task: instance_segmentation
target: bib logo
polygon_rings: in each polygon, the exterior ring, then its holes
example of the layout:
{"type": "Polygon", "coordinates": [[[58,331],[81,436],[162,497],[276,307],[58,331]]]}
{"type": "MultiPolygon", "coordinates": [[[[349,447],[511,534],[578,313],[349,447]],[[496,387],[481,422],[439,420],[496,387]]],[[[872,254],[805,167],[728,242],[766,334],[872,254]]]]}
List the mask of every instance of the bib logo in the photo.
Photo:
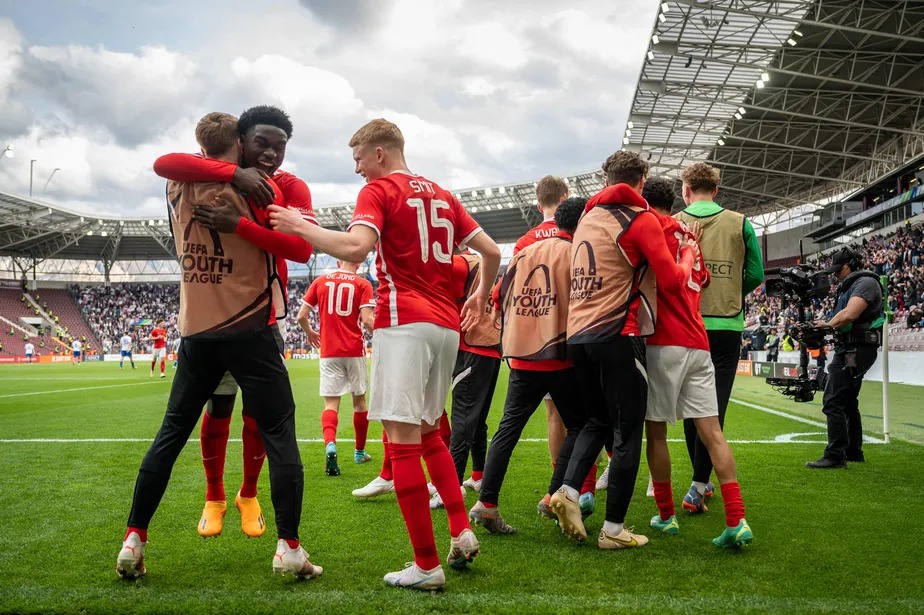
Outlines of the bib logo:
{"type": "Polygon", "coordinates": [[[574,251],[574,256],[572,260],[572,270],[570,300],[592,298],[594,292],[602,289],[603,277],[596,275],[596,262],[592,247],[587,241],[582,241],[574,251]],[[586,253],[586,264],[579,262],[582,246],[586,253]]]}
{"type": "Polygon", "coordinates": [[[189,235],[193,225],[189,224],[186,229],[179,262],[183,275],[183,283],[199,283],[222,284],[223,276],[233,274],[233,259],[225,258],[219,234],[215,230],[210,231],[213,247],[213,255],[209,255],[207,244],[189,242],[189,235]]]}
{"type": "Polygon", "coordinates": [[[530,317],[540,317],[549,315],[552,307],[557,305],[557,294],[552,292],[550,272],[547,265],[541,264],[536,267],[529,273],[520,292],[511,298],[516,315],[530,317]],[[537,272],[541,272],[544,277],[545,284],[536,289],[530,285],[537,272]]]}
{"type": "Polygon", "coordinates": [[[706,266],[709,271],[712,278],[717,278],[730,279],[733,268],[733,263],[729,261],[712,261],[706,260],[706,266]]]}

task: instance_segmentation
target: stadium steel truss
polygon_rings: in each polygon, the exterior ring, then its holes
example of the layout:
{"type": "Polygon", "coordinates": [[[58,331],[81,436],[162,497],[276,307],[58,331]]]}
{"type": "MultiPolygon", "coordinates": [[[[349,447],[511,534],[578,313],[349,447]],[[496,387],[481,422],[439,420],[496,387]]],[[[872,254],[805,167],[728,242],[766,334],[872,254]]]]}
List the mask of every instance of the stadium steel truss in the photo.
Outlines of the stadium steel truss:
{"type": "MultiPolygon", "coordinates": [[[[677,179],[684,166],[704,160],[722,169],[722,203],[769,225],[789,213],[844,199],[924,156],[924,3],[919,0],[667,0],[659,6],[621,144],[613,145],[641,153],[651,163],[652,172],[677,179]]],[[[166,219],[96,217],[32,199],[0,193],[0,275],[77,280],[175,279],[177,272],[173,244],[166,219]]],[[[532,182],[459,190],[457,196],[489,234],[500,243],[510,243],[540,220],[532,182]]],[[[317,208],[319,222],[327,228],[344,229],[352,216],[352,203],[317,208]]],[[[604,185],[599,170],[565,175],[574,193],[589,197],[604,185]]]]}

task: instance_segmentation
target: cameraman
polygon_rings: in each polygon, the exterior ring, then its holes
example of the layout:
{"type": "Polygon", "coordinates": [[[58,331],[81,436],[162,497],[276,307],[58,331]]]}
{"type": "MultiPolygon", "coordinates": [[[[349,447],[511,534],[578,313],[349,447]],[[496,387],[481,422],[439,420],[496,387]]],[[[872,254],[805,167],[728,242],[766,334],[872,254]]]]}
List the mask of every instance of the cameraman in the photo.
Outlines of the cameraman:
{"type": "Polygon", "coordinates": [[[847,461],[863,463],[862,440],[863,435],[858,399],[864,375],[876,361],[883,321],[883,302],[882,289],[876,274],[861,270],[862,258],[856,251],[846,248],[834,255],[833,264],[824,272],[834,275],[839,282],[834,315],[828,322],[820,321],[815,324],[832,327],[841,333],[828,373],[823,402],[823,413],[827,416],[828,444],[822,458],[806,464],[808,468],[819,469],[847,468],[847,461]]]}

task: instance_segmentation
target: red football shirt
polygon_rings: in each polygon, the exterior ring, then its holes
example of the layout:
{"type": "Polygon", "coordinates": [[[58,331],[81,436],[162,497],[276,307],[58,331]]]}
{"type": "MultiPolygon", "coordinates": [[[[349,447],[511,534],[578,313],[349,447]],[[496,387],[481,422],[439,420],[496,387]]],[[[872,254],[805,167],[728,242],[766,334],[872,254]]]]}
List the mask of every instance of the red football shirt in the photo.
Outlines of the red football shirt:
{"type": "MultiPolygon", "coordinates": [[[[461,309],[468,298],[465,288],[469,273],[469,268],[466,260],[460,254],[453,256],[453,283],[454,287],[453,292],[457,302],[458,309],[461,311],[461,309]]],[[[499,351],[487,348],[469,346],[464,340],[465,334],[460,331],[460,344],[459,349],[471,353],[494,358],[501,359],[501,354],[499,351]]],[[[493,318],[492,314],[482,314],[481,319],[493,318]]],[[[488,302],[493,309],[493,299],[489,297],[488,302]]]]}
{"type": "Polygon", "coordinates": [[[369,281],[355,274],[345,271],[339,270],[332,273],[320,276],[311,283],[303,299],[303,304],[318,308],[321,340],[320,354],[322,358],[335,357],[365,357],[363,335],[360,320],[360,310],[364,307],[373,307],[373,288],[369,281]]]}
{"type": "MultiPolygon", "coordinates": [[[[679,293],[668,292],[659,285],[657,291],[657,316],[654,334],[647,339],[647,345],[668,346],[677,346],[694,349],[710,350],[704,323],[700,314],[701,289],[709,285],[709,273],[699,256],[694,262],[691,275],[679,293]]],[[[690,232],[685,225],[672,217],[656,214],[663,229],[668,249],[675,257],[676,261],[680,262],[681,242],[690,232]]]]}
{"type": "Polygon", "coordinates": [[[467,242],[482,230],[452,194],[426,178],[399,171],[368,183],[360,192],[350,227],[364,225],[374,229],[378,236],[376,263],[378,284],[375,314],[375,328],[388,327],[420,322],[426,322],[457,330],[460,322],[453,286],[453,247],[467,242]]]}
{"type": "Polygon", "coordinates": [[[558,233],[558,227],[553,217],[546,219],[541,223],[531,229],[525,234],[518,239],[514,247],[513,254],[515,255],[524,248],[541,240],[556,236],[558,233]]]}
{"type": "Polygon", "coordinates": [[[166,329],[158,328],[154,328],[151,333],[152,338],[160,335],[159,339],[154,339],[154,349],[166,348],[166,339],[167,333],[166,329]]]}

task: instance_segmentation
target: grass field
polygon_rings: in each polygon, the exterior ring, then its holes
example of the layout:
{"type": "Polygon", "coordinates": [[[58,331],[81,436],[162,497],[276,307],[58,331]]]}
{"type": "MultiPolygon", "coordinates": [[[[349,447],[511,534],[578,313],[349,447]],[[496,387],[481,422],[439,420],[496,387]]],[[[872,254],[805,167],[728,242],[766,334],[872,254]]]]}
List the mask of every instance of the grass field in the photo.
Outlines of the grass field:
{"type": "MultiPolygon", "coordinates": [[[[303,583],[270,575],[275,532],[266,471],[261,478],[261,502],[270,528],[262,539],[249,540],[240,532],[232,503],[222,537],[205,542],[195,532],[204,494],[204,479],[196,441],[182,452],[165,497],[151,527],[146,554],[148,576],[136,582],[119,581],[113,570],[140,460],[159,425],[170,383],[148,379],[147,367],[120,372],[115,364],[8,366],[0,370],[0,612],[276,613],[291,611],[372,613],[475,612],[488,613],[617,612],[788,612],[901,613],[924,611],[924,539],[915,519],[924,494],[924,447],[905,441],[866,446],[867,464],[855,464],[845,471],[808,471],[803,463],[821,455],[824,430],[818,404],[792,405],[755,379],[739,378],[725,428],[736,456],[754,544],[743,552],[718,551],[709,542],[725,525],[719,495],[707,514],[695,517],[680,513],[680,536],[654,535],[646,526],[656,507],[643,493],[647,475],[644,463],[627,522],[652,537],[650,546],[627,552],[600,552],[592,539],[582,546],[568,542],[554,525],[536,516],[535,505],[547,486],[550,472],[543,412],[536,413],[515,453],[501,499],[501,512],[520,533],[499,538],[477,530],[484,551],[468,572],[447,571],[447,591],[433,596],[384,586],[381,576],[411,560],[411,551],[393,494],[373,501],[354,501],[349,492],[376,476],[383,451],[373,428],[372,464],[351,464],[352,430],[348,412],[341,417],[341,477],[324,477],[317,362],[289,362],[296,396],[306,490],[301,532],[313,561],[325,567],[324,577],[303,583]]],[[[922,388],[892,386],[894,435],[921,442],[922,388]]],[[[671,431],[675,497],[689,486],[689,465],[678,429],[671,431]]],[[[230,496],[241,480],[240,439],[231,442],[225,480],[230,496]]],[[[881,410],[879,387],[872,383],[864,392],[863,413],[875,417],[881,410]]],[[[448,546],[446,516],[439,510],[433,516],[442,557],[448,546]]],[[[492,432],[502,410],[506,375],[502,373],[491,417],[492,432]]],[[[591,537],[601,527],[604,493],[600,493],[597,513],[586,523],[591,537]]],[[[871,418],[868,425],[872,437],[881,426],[871,418]]],[[[231,429],[239,438],[240,422],[237,415],[231,429]]]]}

